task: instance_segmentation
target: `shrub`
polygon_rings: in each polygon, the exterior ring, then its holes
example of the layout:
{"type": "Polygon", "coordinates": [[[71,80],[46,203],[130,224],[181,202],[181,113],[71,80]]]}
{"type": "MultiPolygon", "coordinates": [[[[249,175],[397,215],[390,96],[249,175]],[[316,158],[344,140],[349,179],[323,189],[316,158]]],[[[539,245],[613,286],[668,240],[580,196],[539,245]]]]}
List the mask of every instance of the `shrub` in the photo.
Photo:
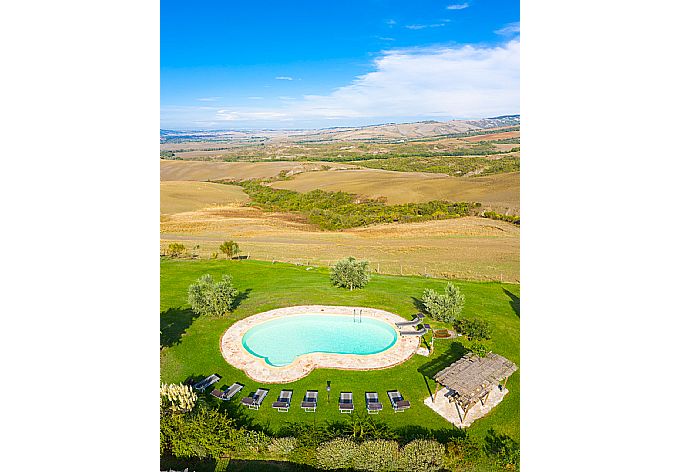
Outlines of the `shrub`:
{"type": "Polygon", "coordinates": [[[267,451],[272,439],[263,432],[243,429],[239,429],[231,432],[230,439],[232,450],[241,455],[254,455],[267,451]]]}
{"type": "Polygon", "coordinates": [[[371,471],[375,472],[380,471],[392,471],[397,469],[399,458],[399,447],[397,442],[393,440],[388,440],[378,439],[376,440],[369,440],[364,442],[359,445],[353,459],[352,466],[355,470],[371,471]]]}
{"type": "Polygon", "coordinates": [[[456,329],[463,335],[464,335],[470,340],[487,340],[491,338],[491,332],[489,324],[487,321],[478,319],[470,319],[464,318],[459,320],[456,325],[456,329]]]}
{"type": "Polygon", "coordinates": [[[443,467],[444,455],[445,451],[443,445],[434,440],[428,439],[417,439],[407,444],[401,451],[398,466],[399,470],[412,471],[432,471],[439,470],[443,467]]]}
{"type": "Polygon", "coordinates": [[[504,468],[510,470],[519,470],[520,456],[520,452],[519,443],[506,435],[497,433],[491,428],[485,438],[485,442],[484,451],[489,457],[504,468]]]}
{"type": "Polygon", "coordinates": [[[278,437],[272,439],[268,445],[267,449],[269,453],[282,456],[287,456],[296,448],[298,444],[298,440],[293,437],[278,437]]]}
{"type": "Polygon", "coordinates": [[[183,244],[179,243],[172,243],[168,245],[167,252],[168,256],[175,258],[179,256],[186,251],[186,247],[183,244]]]}
{"type": "Polygon", "coordinates": [[[193,311],[200,315],[206,315],[215,317],[219,317],[230,311],[233,303],[237,297],[239,291],[232,285],[232,277],[228,275],[223,275],[221,281],[215,283],[211,274],[206,274],[188,287],[188,301],[193,311]]]}
{"type": "Polygon", "coordinates": [[[185,413],[191,411],[194,407],[197,400],[197,396],[190,386],[179,384],[162,384],[160,388],[160,407],[173,413],[185,413]]]}
{"type": "Polygon", "coordinates": [[[490,352],[488,348],[485,344],[478,342],[473,342],[469,347],[470,350],[478,356],[482,358],[486,357],[486,355],[490,352]]]}
{"type": "Polygon", "coordinates": [[[446,445],[446,458],[449,466],[474,464],[480,460],[482,454],[482,450],[479,443],[467,436],[462,438],[451,438],[446,445]]]}
{"type": "Polygon", "coordinates": [[[355,288],[361,288],[368,284],[371,276],[369,268],[369,262],[366,260],[357,261],[354,257],[350,256],[337,262],[331,269],[331,282],[335,285],[339,287],[349,288],[351,291],[355,288]]]}
{"type": "Polygon", "coordinates": [[[336,438],[318,447],[316,453],[317,465],[321,468],[328,470],[341,469],[347,469],[351,468],[356,454],[358,450],[358,445],[350,439],[340,438],[336,438]]]}
{"type": "Polygon", "coordinates": [[[179,458],[218,458],[227,453],[232,445],[231,439],[234,431],[234,422],[223,413],[201,406],[192,413],[177,415],[173,415],[162,413],[160,427],[161,455],[168,452],[179,458]]]}
{"type": "Polygon", "coordinates": [[[239,246],[236,242],[232,241],[225,241],[219,246],[219,250],[227,256],[225,257],[231,258],[238,254],[239,254],[239,246]]]}
{"type": "Polygon", "coordinates": [[[460,294],[459,289],[453,284],[449,282],[445,289],[445,293],[441,294],[431,289],[426,289],[422,297],[422,302],[427,313],[434,319],[452,324],[460,314],[464,306],[465,300],[464,295],[460,294]]]}

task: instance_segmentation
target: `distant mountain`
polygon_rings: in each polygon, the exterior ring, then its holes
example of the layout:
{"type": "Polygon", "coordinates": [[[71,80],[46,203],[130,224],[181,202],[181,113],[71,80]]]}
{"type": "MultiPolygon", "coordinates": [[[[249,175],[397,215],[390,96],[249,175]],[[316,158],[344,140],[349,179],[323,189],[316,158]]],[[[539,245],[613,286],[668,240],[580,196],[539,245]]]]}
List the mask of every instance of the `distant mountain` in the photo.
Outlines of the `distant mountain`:
{"type": "Polygon", "coordinates": [[[495,128],[511,127],[520,125],[520,115],[508,115],[477,120],[423,121],[408,123],[393,123],[381,124],[358,127],[341,127],[310,130],[258,130],[186,131],[160,130],[160,143],[200,141],[208,142],[267,141],[308,142],[351,141],[363,140],[370,141],[395,141],[452,135],[495,128]]]}

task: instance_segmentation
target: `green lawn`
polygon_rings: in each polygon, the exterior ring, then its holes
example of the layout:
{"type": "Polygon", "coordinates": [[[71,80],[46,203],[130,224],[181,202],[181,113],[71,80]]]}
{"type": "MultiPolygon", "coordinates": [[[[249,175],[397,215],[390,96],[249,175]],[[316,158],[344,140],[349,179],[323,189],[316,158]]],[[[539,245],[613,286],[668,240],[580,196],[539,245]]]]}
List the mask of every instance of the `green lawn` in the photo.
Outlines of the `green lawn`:
{"type": "MultiPolygon", "coordinates": [[[[221,355],[219,345],[222,334],[236,320],[267,310],[293,305],[318,304],[365,306],[387,310],[408,318],[417,312],[413,297],[420,298],[425,287],[442,291],[447,281],[436,279],[374,275],[367,288],[351,291],[330,286],[327,269],[323,268],[308,270],[304,267],[257,261],[201,261],[161,260],[161,381],[167,383],[184,381],[190,376],[204,376],[215,372],[222,376],[219,387],[237,382],[245,384],[244,390],[234,400],[221,404],[212,398],[208,401],[219,405],[249,424],[275,433],[288,422],[345,421],[348,415],[338,413],[337,396],[340,390],[354,392],[356,411],[365,412],[364,391],[378,391],[385,409],[378,417],[396,430],[425,428],[439,438],[455,428],[423,404],[435,384],[429,377],[461,356],[464,351],[463,340],[436,340],[435,353],[429,358],[416,355],[401,365],[388,369],[372,371],[346,371],[327,369],[317,369],[301,380],[288,384],[260,385],[226,362],[221,355]],[[222,319],[196,318],[187,305],[187,286],[206,272],[217,278],[224,274],[231,274],[241,294],[241,302],[229,317],[222,319]],[[239,397],[246,395],[259,386],[269,388],[269,394],[259,411],[248,411],[238,405],[239,397]],[[413,404],[405,413],[394,413],[387,402],[386,390],[397,389],[413,404]],[[280,413],[269,407],[282,388],[294,389],[293,405],[289,413],[280,413]],[[299,407],[299,402],[307,389],[319,389],[319,406],[316,414],[303,412],[299,407]],[[327,401],[325,386],[330,379],[332,387],[330,405],[327,401]]],[[[463,316],[483,318],[490,323],[494,337],[487,344],[491,350],[519,364],[519,285],[494,283],[456,282],[467,298],[463,316]]],[[[507,382],[510,392],[501,404],[485,417],[475,422],[469,429],[471,435],[481,440],[490,427],[519,441],[519,369],[507,382]]]]}

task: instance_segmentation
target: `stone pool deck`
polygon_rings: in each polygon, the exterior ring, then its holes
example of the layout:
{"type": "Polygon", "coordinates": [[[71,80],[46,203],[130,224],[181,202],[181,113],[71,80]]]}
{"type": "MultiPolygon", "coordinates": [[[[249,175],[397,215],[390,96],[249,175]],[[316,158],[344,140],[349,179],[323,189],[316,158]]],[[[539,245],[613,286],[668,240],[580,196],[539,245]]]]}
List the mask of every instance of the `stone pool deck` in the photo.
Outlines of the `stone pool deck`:
{"type": "Polygon", "coordinates": [[[313,353],[300,356],[292,363],[286,366],[276,367],[267,364],[264,359],[250,354],[242,345],[242,338],[249,329],[258,324],[272,319],[309,313],[348,316],[352,317],[355,309],[358,317],[360,310],[363,317],[374,318],[389,323],[395,328],[395,323],[408,320],[387,311],[372,308],[341,306],[308,305],[281,308],[257,314],[241,320],[232,325],[221,338],[221,352],[226,361],[233,366],[242,370],[255,381],[267,383],[289,383],[304,377],[316,368],[329,368],[351,370],[367,370],[388,368],[401,363],[410,358],[418,350],[420,337],[405,337],[399,336],[395,344],[384,352],[368,355],[313,353]]]}

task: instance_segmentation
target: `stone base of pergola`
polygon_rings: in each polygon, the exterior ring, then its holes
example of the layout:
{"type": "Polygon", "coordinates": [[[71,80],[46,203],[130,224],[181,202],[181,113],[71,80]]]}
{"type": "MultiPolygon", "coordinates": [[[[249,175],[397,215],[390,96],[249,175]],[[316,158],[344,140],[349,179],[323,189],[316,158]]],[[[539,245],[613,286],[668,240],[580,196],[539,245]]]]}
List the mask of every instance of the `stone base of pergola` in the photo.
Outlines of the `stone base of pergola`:
{"type": "Polygon", "coordinates": [[[464,428],[469,426],[476,420],[486,415],[492,409],[502,401],[504,397],[509,391],[505,388],[502,389],[497,386],[495,386],[484,403],[478,402],[468,411],[465,416],[455,402],[449,401],[448,397],[451,393],[448,388],[443,388],[438,391],[435,396],[435,402],[432,397],[428,397],[424,400],[424,404],[441,416],[459,428],[464,428]]]}

